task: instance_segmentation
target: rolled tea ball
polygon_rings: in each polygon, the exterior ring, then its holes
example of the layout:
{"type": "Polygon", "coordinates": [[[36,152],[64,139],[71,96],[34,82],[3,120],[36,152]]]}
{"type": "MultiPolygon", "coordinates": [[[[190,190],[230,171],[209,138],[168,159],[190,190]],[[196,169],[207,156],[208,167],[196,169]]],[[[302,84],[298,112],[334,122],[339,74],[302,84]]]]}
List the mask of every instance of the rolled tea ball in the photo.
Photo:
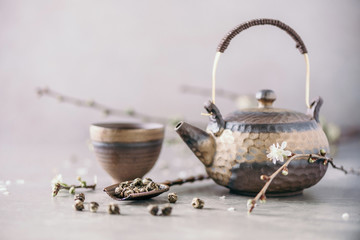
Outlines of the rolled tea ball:
{"type": "Polygon", "coordinates": [[[198,198],[194,198],[192,201],[192,206],[197,209],[202,209],[204,206],[204,201],[198,198]]]}
{"type": "Polygon", "coordinates": [[[119,196],[121,193],[123,189],[123,188],[119,186],[120,187],[116,187],[115,190],[115,194],[119,196]]]}
{"type": "Polygon", "coordinates": [[[134,193],[134,191],[130,189],[129,189],[124,192],[124,196],[125,198],[130,196],[130,195],[134,193]]]}
{"type": "Polygon", "coordinates": [[[112,203],[108,205],[108,213],[111,214],[118,214],[119,216],[120,212],[120,209],[118,205],[113,203],[112,203]]]}
{"type": "Polygon", "coordinates": [[[75,202],[77,200],[79,200],[83,202],[85,201],[85,194],[83,193],[78,193],[80,194],[76,194],[74,197],[75,202]]]}
{"type": "Polygon", "coordinates": [[[73,206],[73,208],[77,211],[81,211],[85,208],[84,207],[83,201],[79,200],[75,200],[75,202],[73,206]]]}
{"type": "Polygon", "coordinates": [[[142,184],[145,186],[149,184],[151,182],[153,182],[151,178],[146,178],[142,179],[142,184]]]}
{"type": "Polygon", "coordinates": [[[90,207],[89,208],[91,212],[97,212],[99,205],[97,202],[90,202],[90,207]]]}
{"type": "Polygon", "coordinates": [[[169,216],[170,215],[172,211],[172,208],[169,204],[167,205],[161,209],[162,215],[165,216],[169,216]]]}
{"type": "Polygon", "coordinates": [[[154,216],[156,216],[158,213],[159,209],[157,205],[149,205],[147,208],[150,214],[154,216]]]}
{"type": "Polygon", "coordinates": [[[140,186],[140,188],[143,184],[143,183],[141,178],[137,178],[133,180],[131,184],[134,186],[140,186]]]}
{"type": "Polygon", "coordinates": [[[146,189],[148,191],[158,190],[159,186],[154,182],[151,182],[147,184],[146,189]]]}
{"type": "Polygon", "coordinates": [[[171,203],[175,203],[177,201],[178,197],[176,193],[169,193],[168,196],[168,201],[171,203]]]}

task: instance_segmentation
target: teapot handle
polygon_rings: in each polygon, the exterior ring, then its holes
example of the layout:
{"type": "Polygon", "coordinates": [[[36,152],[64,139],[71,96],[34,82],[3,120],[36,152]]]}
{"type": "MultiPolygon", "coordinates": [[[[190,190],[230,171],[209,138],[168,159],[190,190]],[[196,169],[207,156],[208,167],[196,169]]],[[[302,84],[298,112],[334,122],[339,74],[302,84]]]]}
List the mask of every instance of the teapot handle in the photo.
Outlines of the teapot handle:
{"type": "Polygon", "coordinates": [[[226,50],[229,45],[231,40],[242,31],[254,26],[263,25],[272,25],[278,27],[286,32],[295,40],[296,44],[296,48],[299,48],[300,53],[304,55],[306,63],[306,84],[305,101],[308,108],[311,108],[309,101],[310,76],[310,68],[307,49],[304,43],[301,38],[292,28],[278,20],[270,19],[256,19],[249,21],[239,25],[233,29],[223,38],[221,42],[218,46],[217,51],[215,58],[214,63],[212,78],[212,102],[215,103],[215,79],[217,64],[219,60],[220,55],[226,50]]]}

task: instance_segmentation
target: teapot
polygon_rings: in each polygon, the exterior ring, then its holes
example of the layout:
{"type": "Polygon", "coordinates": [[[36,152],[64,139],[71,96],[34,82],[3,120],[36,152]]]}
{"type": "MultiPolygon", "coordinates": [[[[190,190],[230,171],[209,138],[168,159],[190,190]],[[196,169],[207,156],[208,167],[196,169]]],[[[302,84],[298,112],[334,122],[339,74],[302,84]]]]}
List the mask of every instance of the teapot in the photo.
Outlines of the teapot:
{"type": "MultiPolygon", "coordinates": [[[[319,122],[319,113],[323,100],[319,97],[309,103],[309,61],[306,47],[299,35],[287,25],[277,20],[269,19],[255,19],[237,26],[222,39],[215,57],[213,73],[213,100],[205,103],[205,108],[208,113],[210,121],[205,131],[184,122],[180,122],[176,125],[175,130],[196,156],[205,166],[207,174],[218,184],[229,188],[232,192],[244,195],[256,195],[264,185],[264,181],[260,179],[260,175],[270,175],[282,165],[278,162],[275,164],[267,158],[267,153],[270,146],[277,143],[287,142],[286,149],[296,154],[317,154],[322,149],[329,153],[329,144],[326,136],[319,122]],[[221,54],[225,51],[232,39],[243,30],[260,25],[270,25],[278,27],[288,33],[295,41],[300,53],[304,55],[306,64],[306,97],[307,112],[303,113],[272,107],[276,97],[274,91],[268,89],[259,91],[256,95],[259,107],[239,110],[223,117],[215,103],[215,76],[217,63],[221,54]]],[[[278,196],[302,194],[303,189],[313,186],[323,177],[328,167],[321,162],[309,163],[306,157],[295,159],[288,165],[288,176],[279,175],[273,180],[267,191],[267,196],[278,196]]]]}

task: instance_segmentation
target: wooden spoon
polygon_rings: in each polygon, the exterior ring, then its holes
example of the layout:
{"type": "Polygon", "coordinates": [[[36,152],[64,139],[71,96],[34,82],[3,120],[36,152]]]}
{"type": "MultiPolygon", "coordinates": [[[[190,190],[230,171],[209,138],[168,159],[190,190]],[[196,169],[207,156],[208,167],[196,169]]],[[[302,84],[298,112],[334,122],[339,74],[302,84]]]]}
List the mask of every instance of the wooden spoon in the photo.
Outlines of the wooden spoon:
{"type": "Polygon", "coordinates": [[[105,192],[112,198],[119,201],[130,200],[143,200],[152,198],[157,196],[169,190],[170,186],[177,185],[181,185],[184,183],[198,181],[206,179],[209,179],[209,176],[200,174],[202,175],[194,176],[192,176],[184,179],[180,178],[177,179],[172,181],[166,181],[162,183],[158,184],[160,189],[147,192],[137,193],[130,194],[128,197],[122,198],[118,197],[115,193],[115,188],[119,186],[119,183],[115,184],[109,186],[104,188],[103,191],[105,192]]]}

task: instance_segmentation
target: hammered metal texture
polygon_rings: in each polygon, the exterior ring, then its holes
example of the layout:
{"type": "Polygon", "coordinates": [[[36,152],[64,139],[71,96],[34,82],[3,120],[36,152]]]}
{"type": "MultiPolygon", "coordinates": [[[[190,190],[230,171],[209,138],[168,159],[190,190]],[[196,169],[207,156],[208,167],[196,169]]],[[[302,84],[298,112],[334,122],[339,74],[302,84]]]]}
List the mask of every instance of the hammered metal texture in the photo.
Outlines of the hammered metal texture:
{"type": "MultiPolygon", "coordinates": [[[[329,150],[328,141],[320,125],[316,123],[317,128],[308,130],[304,129],[295,130],[291,132],[271,132],[257,133],[233,131],[229,129],[224,130],[221,136],[216,139],[216,153],[212,165],[206,168],[207,172],[214,181],[235,191],[246,194],[257,193],[265,183],[259,179],[262,174],[270,175],[279,168],[281,164],[274,165],[266,156],[268,149],[272,144],[277,143],[287,142],[287,149],[294,153],[319,153],[320,149],[329,150]]],[[[280,176],[276,177],[268,189],[268,193],[295,192],[311,186],[317,183],[325,174],[327,167],[320,163],[309,164],[306,159],[299,159],[292,160],[289,166],[289,174],[286,176],[280,176]]],[[[270,124],[267,126],[276,128],[279,124],[270,124]]]]}
{"type": "Polygon", "coordinates": [[[252,108],[250,109],[245,109],[240,111],[236,111],[228,115],[224,118],[225,122],[236,122],[240,124],[248,123],[251,124],[266,124],[289,123],[295,123],[311,121],[312,117],[308,115],[298,112],[277,108],[252,108]]]}

